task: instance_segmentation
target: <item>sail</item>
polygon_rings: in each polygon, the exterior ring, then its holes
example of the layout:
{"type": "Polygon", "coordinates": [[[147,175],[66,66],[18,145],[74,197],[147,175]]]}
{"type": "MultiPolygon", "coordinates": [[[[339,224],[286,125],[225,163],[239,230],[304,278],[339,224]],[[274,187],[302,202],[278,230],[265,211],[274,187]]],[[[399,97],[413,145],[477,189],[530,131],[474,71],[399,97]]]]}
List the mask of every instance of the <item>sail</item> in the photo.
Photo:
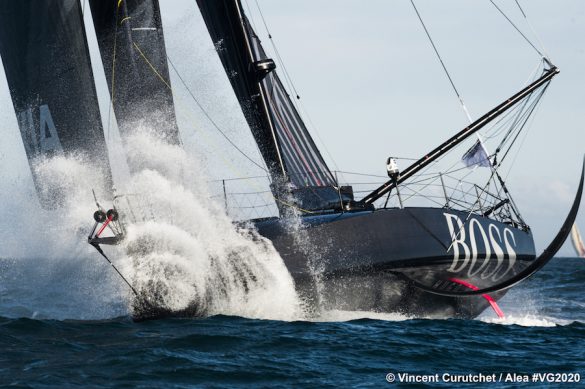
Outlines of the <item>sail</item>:
{"type": "MultiPolygon", "coordinates": [[[[239,0],[219,0],[213,1],[197,0],[199,7],[219,56],[264,159],[274,179],[284,178],[289,182],[294,195],[305,208],[321,209],[339,205],[340,199],[336,181],[319,151],[275,70],[275,64],[266,54],[258,37],[244,14],[239,0]]],[[[341,195],[347,199],[348,192],[341,195]]]]}
{"type": "MultiPolygon", "coordinates": [[[[335,185],[335,181],[298,112],[293,104],[276,71],[271,71],[263,77],[260,82],[266,94],[267,105],[271,121],[277,135],[277,141],[279,145],[286,172],[293,184],[298,187],[309,186],[321,187],[335,185]]],[[[260,64],[270,61],[265,52],[258,37],[253,30],[248,20],[244,19],[248,32],[255,61],[260,64]]]]}
{"type": "Polygon", "coordinates": [[[585,244],[584,244],[579,231],[576,225],[574,224],[571,230],[571,238],[573,246],[578,256],[581,257],[585,258],[585,244]]]}
{"type": "Polygon", "coordinates": [[[24,145],[41,204],[46,208],[58,206],[63,195],[56,187],[58,183],[46,183],[39,177],[35,167],[37,163],[45,158],[60,155],[80,155],[102,172],[105,179],[105,189],[112,187],[107,153],[81,10],[78,0],[19,0],[15,1],[4,1],[0,3],[0,53],[24,145]]]}
{"type": "Polygon", "coordinates": [[[150,132],[171,144],[180,144],[180,139],[176,119],[172,94],[161,18],[158,0],[90,0],[89,2],[103,64],[116,117],[121,135],[125,138],[138,130],[150,132]]]}

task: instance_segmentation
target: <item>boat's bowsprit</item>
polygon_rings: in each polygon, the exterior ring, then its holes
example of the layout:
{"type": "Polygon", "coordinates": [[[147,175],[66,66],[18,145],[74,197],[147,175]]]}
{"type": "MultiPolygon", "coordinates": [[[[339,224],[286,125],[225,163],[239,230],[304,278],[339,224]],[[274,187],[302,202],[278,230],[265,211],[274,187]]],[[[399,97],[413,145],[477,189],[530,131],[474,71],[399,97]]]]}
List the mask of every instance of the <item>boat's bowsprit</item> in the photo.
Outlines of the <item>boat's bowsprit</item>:
{"type": "Polygon", "coordinates": [[[119,215],[115,207],[105,212],[96,201],[98,209],[93,215],[94,220],[94,224],[88,237],[88,243],[97,250],[100,255],[104,258],[121,278],[129,287],[138,299],[139,294],[128,280],[119,270],[106,254],[101,247],[102,244],[107,245],[117,245],[124,239],[124,228],[119,219],[119,215]],[[104,237],[102,235],[107,228],[112,235],[104,237]]]}

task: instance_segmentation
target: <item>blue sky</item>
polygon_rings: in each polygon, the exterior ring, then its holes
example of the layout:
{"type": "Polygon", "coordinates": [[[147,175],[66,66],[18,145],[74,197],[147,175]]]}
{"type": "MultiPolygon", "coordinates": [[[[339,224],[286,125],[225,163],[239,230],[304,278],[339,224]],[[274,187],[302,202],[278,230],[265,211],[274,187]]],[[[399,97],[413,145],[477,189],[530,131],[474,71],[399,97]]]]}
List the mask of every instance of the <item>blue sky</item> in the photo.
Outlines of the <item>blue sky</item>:
{"type": "MultiPolygon", "coordinates": [[[[409,1],[367,0],[314,0],[276,1],[258,0],[277,46],[311,119],[311,129],[326,146],[324,154],[331,164],[342,170],[384,174],[384,162],[388,155],[419,157],[466,125],[467,120],[433,52],[409,1]]],[[[585,2],[574,0],[555,1],[520,1],[552,60],[561,70],[544,98],[508,179],[509,186],[526,220],[533,228],[538,248],[542,249],[550,240],[564,219],[576,188],[584,148],[585,98],[585,2]]],[[[522,87],[539,62],[539,57],[488,1],[448,1],[416,0],[417,5],[472,115],[477,117],[522,87]]],[[[213,118],[251,154],[258,154],[193,0],[160,0],[168,52],[190,89],[213,118]]],[[[177,105],[177,114],[186,146],[204,159],[204,166],[211,178],[223,175],[258,174],[241,156],[233,155],[227,157],[238,172],[218,168],[217,155],[223,153],[222,141],[198,111],[175,75],[171,74],[177,105]]],[[[0,69],[0,116],[4,134],[0,152],[0,179],[17,191],[32,191],[32,185],[4,75],[0,69]]],[[[107,112],[108,100],[106,84],[91,28],[88,23],[89,42],[103,117],[107,112]]],[[[531,38],[535,41],[513,0],[496,1],[531,38]]],[[[271,49],[253,0],[243,0],[267,48],[271,49]]],[[[582,211],[578,221],[585,231],[585,215],[582,211]]],[[[5,191],[0,200],[9,201],[5,191]]],[[[572,254],[566,247],[563,254],[572,254]]]]}

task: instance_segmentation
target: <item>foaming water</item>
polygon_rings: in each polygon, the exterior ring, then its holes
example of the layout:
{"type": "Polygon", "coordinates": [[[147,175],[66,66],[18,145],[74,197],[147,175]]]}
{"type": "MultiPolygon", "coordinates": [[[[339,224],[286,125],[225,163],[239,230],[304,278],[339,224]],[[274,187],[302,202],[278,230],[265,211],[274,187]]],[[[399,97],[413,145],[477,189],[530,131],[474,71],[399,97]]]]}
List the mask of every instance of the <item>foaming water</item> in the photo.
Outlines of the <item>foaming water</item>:
{"type": "Polygon", "coordinates": [[[488,323],[506,325],[517,325],[527,327],[554,327],[558,325],[567,325],[571,323],[570,321],[560,319],[556,318],[552,318],[542,317],[530,315],[520,316],[513,315],[509,315],[503,318],[486,318],[486,317],[479,319],[482,321],[488,323]]]}
{"type": "MultiPolygon", "coordinates": [[[[287,321],[341,322],[366,319],[394,322],[412,319],[399,314],[335,310],[304,312],[302,303],[295,290],[292,278],[271,243],[244,224],[235,224],[220,205],[211,200],[202,168],[179,147],[170,145],[155,137],[139,134],[128,138],[128,155],[133,172],[124,183],[118,183],[119,207],[127,234],[123,245],[105,249],[116,265],[138,291],[152,295],[156,303],[173,310],[180,310],[194,304],[204,316],[226,315],[287,321]]],[[[37,168],[39,176],[66,189],[62,209],[42,212],[36,201],[15,201],[7,214],[15,217],[9,231],[2,231],[4,239],[0,263],[0,316],[48,319],[102,319],[131,315],[133,295],[129,289],[109,266],[85,241],[91,222],[90,216],[95,209],[91,189],[100,187],[102,177],[80,157],[57,157],[43,161],[37,168]]],[[[585,321],[580,315],[585,305],[581,300],[557,293],[556,284],[529,282],[515,288],[500,302],[507,317],[498,320],[489,309],[477,320],[482,323],[533,327],[563,326],[585,321]],[[570,313],[566,318],[563,310],[570,313]]],[[[567,292],[579,294],[585,275],[579,266],[582,262],[569,266],[564,261],[557,272],[567,292]]],[[[320,263],[319,253],[310,247],[304,247],[312,262],[317,292],[319,291],[320,263]]],[[[304,248],[302,230],[293,216],[289,228],[296,233],[296,244],[304,248]]],[[[543,270],[544,281],[553,276],[543,270]]]]}
{"type": "MultiPolygon", "coordinates": [[[[117,194],[121,196],[120,207],[128,237],[121,246],[105,249],[114,262],[137,290],[155,295],[158,304],[173,310],[185,309],[189,304],[196,304],[205,315],[223,314],[249,317],[288,320],[299,318],[302,314],[292,279],[273,245],[245,225],[236,226],[221,207],[211,201],[206,186],[207,179],[194,159],[188,157],[183,149],[146,134],[139,134],[128,138],[128,159],[134,171],[126,182],[118,183],[117,194]]],[[[43,180],[57,184],[66,196],[58,200],[63,206],[56,211],[42,212],[36,202],[27,202],[19,205],[19,224],[9,233],[13,246],[11,250],[4,249],[2,257],[16,259],[2,261],[6,289],[12,286],[10,301],[2,304],[2,315],[25,317],[88,319],[106,318],[130,313],[133,295],[108,265],[86,242],[92,214],[95,209],[91,189],[101,186],[101,177],[80,158],[55,157],[44,161],[37,168],[43,180]],[[106,304],[114,305],[112,310],[103,309],[106,304]],[[87,290],[94,291],[92,299],[88,298],[87,290]]],[[[108,197],[97,195],[100,201],[108,197]]]]}
{"type": "Polygon", "coordinates": [[[260,318],[291,320],[299,317],[301,313],[293,282],[282,260],[270,242],[244,225],[236,226],[221,207],[210,199],[205,180],[196,160],[188,156],[180,147],[169,145],[158,139],[139,133],[128,140],[130,165],[140,167],[123,190],[139,195],[120,200],[120,210],[126,222],[127,238],[124,243],[125,254],[120,261],[121,270],[140,293],[155,294],[156,303],[172,310],[181,310],[193,305],[204,315],[223,314],[260,318]]]}
{"type": "Polygon", "coordinates": [[[4,204],[2,211],[6,218],[1,232],[3,243],[0,258],[0,283],[4,285],[0,291],[0,314],[11,317],[24,317],[64,319],[70,318],[83,319],[95,319],[123,315],[128,311],[121,302],[126,291],[119,289],[119,283],[98,259],[86,241],[88,230],[88,217],[94,210],[92,190],[103,187],[103,176],[80,156],[57,156],[52,158],[40,160],[35,164],[35,172],[47,194],[59,197],[53,199],[53,203],[61,205],[52,209],[42,209],[35,194],[13,193],[10,204],[4,204]]]}
{"type": "Polygon", "coordinates": [[[396,322],[412,319],[412,317],[398,313],[386,313],[378,312],[356,311],[331,310],[325,311],[325,310],[320,312],[318,317],[312,318],[316,322],[343,322],[366,319],[396,322]]]}

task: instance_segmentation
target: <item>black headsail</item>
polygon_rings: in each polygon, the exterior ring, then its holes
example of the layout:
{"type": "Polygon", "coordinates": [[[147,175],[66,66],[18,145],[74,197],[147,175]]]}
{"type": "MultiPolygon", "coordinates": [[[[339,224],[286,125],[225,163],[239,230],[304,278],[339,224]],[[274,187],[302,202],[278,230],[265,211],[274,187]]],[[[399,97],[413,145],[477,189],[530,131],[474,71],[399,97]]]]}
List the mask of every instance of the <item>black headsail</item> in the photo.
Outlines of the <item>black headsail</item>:
{"type": "MultiPolygon", "coordinates": [[[[240,0],[218,0],[212,1],[196,0],[226,72],[264,159],[275,182],[288,182],[292,186],[291,190],[302,208],[315,210],[331,208],[339,205],[340,196],[336,189],[337,185],[336,181],[320,153],[276,72],[274,62],[267,57],[258,37],[244,14],[240,0]]],[[[283,186],[274,185],[273,191],[277,197],[282,195],[283,186]]]]}
{"type": "Polygon", "coordinates": [[[20,0],[16,1],[1,1],[0,6],[0,52],[25,148],[41,203],[46,209],[59,205],[62,195],[57,183],[44,182],[35,169],[36,164],[44,158],[63,154],[68,155],[73,154],[80,155],[102,172],[105,179],[105,189],[111,188],[111,182],[108,158],[80,6],[78,0],[20,0]]]}
{"type": "Polygon", "coordinates": [[[180,140],[175,114],[160,12],[158,0],[89,0],[102,60],[119,128],[123,138],[141,128],[155,134],[171,144],[179,144],[180,140]]]}

